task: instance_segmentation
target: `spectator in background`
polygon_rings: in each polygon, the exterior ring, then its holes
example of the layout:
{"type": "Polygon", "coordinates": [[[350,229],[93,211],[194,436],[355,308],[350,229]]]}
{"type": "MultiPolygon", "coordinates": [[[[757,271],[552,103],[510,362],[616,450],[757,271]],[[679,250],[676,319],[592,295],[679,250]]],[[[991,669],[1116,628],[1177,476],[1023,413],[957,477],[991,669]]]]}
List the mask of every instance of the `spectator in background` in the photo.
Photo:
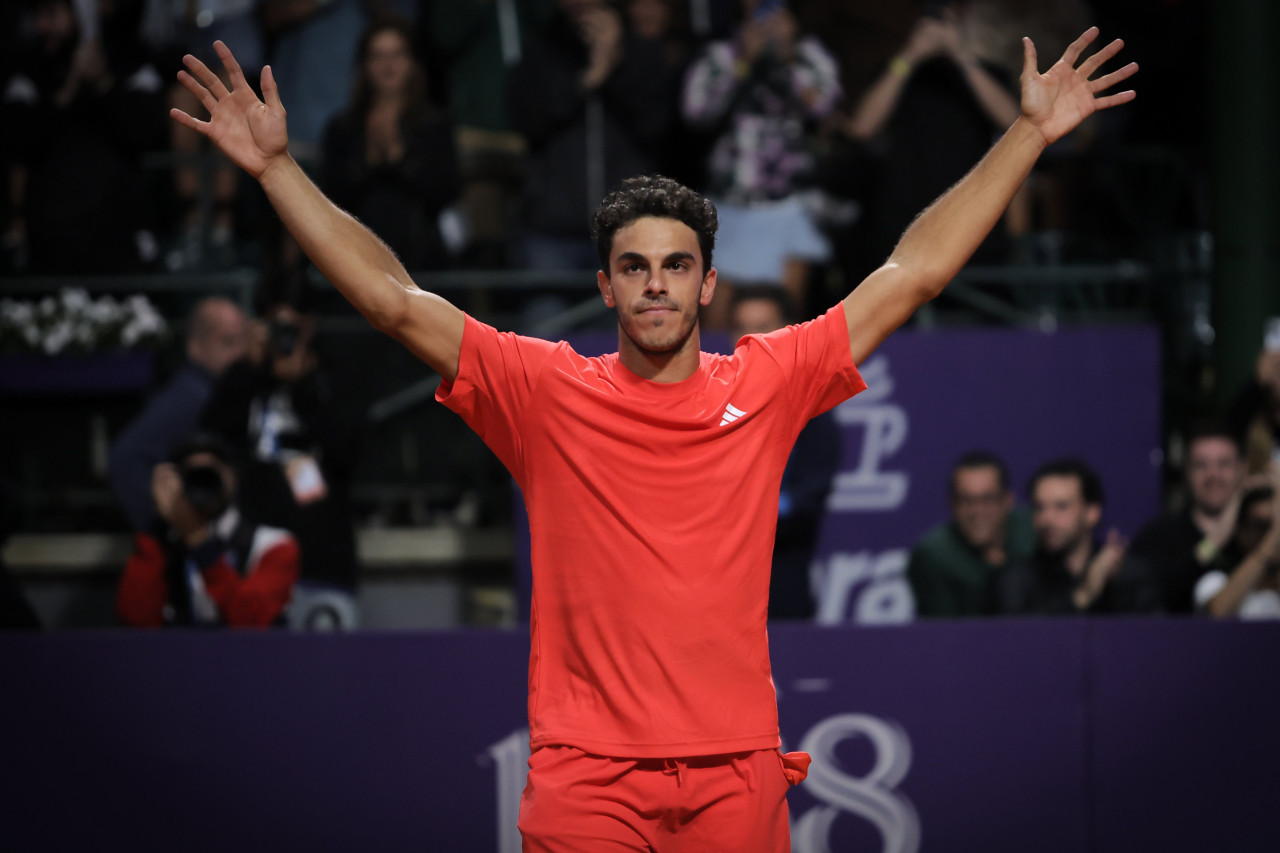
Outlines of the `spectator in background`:
{"type": "Polygon", "coordinates": [[[245,353],[248,337],[247,320],[238,306],[223,297],[209,297],[198,302],[189,317],[185,349],[186,361],[117,438],[109,455],[109,480],[114,495],[121,505],[133,530],[143,532],[151,530],[155,521],[152,481],[154,468],[163,461],[176,440],[194,430],[219,376],[245,353]]]}
{"type": "Polygon", "coordinates": [[[245,459],[242,469],[242,501],[245,512],[256,520],[291,531],[299,540],[302,580],[353,591],[357,572],[355,541],[349,495],[350,474],[359,448],[359,423],[347,408],[338,406],[313,344],[315,318],[308,313],[305,276],[299,274],[280,288],[268,288],[260,300],[260,319],[254,324],[247,357],[233,364],[221,377],[201,418],[201,426],[225,438],[245,459]]]}
{"type": "Polygon", "coordinates": [[[1256,364],[1255,379],[1241,392],[1232,409],[1232,420],[1244,438],[1246,466],[1249,474],[1265,473],[1273,464],[1280,464],[1280,339],[1259,355],[1256,364]]]}
{"type": "Polygon", "coordinates": [[[1159,609],[1159,593],[1147,579],[1145,567],[1136,561],[1125,561],[1125,542],[1116,530],[1109,531],[1105,543],[1099,546],[1094,535],[1102,517],[1103,497],[1101,482],[1094,471],[1077,459],[1063,459],[1043,465],[1032,478],[1030,491],[1036,540],[1034,553],[996,576],[993,582],[995,612],[1006,615],[1057,615],[1098,613],[1145,612],[1159,609]]]}
{"type": "MultiPolygon", "coordinates": [[[[848,135],[879,148],[877,175],[879,179],[869,206],[870,251],[877,261],[887,255],[918,211],[964,175],[991,144],[993,138],[1016,120],[1020,109],[1012,91],[1012,83],[998,67],[977,60],[961,26],[967,3],[928,3],[926,13],[918,19],[904,43],[879,76],[861,96],[846,127],[848,135]]],[[[974,257],[979,263],[1004,253],[997,230],[974,257]]]]}
{"type": "Polygon", "coordinates": [[[441,62],[450,116],[456,125],[461,191],[461,207],[465,214],[468,236],[464,265],[488,269],[506,267],[511,220],[523,175],[524,140],[514,130],[507,114],[507,67],[520,61],[525,33],[539,28],[545,0],[454,0],[432,3],[424,9],[432,56],[441,62]]]}
{"type": "Polygon", "coordinates": [[[677,113],[661,42],[636,38],[627,32],[622,15],[604,0],[558,0],[558,10],[543,34],[524,43],[521,63],[511,68],[507,80],[508,111],[514,127],[525,136],[528,146],[528,171],[523,218],[528,230],[522,242],[527,266],[537,269],[595,269],[600,265],[587,228],[597,201],[625,178],[655,170],[655,151],[671,128],[677,113]]]}
{"type": "MultiPolygon", "coordinates": [[[[685,73],[693,54],[686,4],[680,0],[627,0],[622,6],[634,49],[654,58],[657,71],[667,92],[664,99],[674,106],[680,101],[685,73]]],[[[676,115],[665,134],[649,143],[649,151],[659,172],[689,186],[701,186],[704,182],[706,160],[712,139],[693,133],[676,115]]]]}
{"type": "MultiPolygon", "coordinates": [[[[828,411],[810,420],[798,436],[783,473],[780,490],[778,520],[770,579],[768,618],[773,621],[790,620],[811,620],[816,609],[810,581],[810,568],[833,478],[840,465],[842,443],[840,431],[832,411],[828,411]]],[[[745,335],[765,335],[794,322],[795,315],[783,292],[772,288],[737,291],[731,313],[731,326],[735,348],[745,335]]]]}
{"type": "Polygon", "coordinates": [[[442,212],[457,196],[457,179],[452,128],[444,116],[429,104],[425,68],[414,54],[412,26],[404,19],[384,19],[371,25],[361,38],[357,52],[357,75],[352,98],[345,112],[333,120],[326,130],[320,183],[325,192],[339,205],[377,232],[409,270],[438,269],[447,266],[450,258],[438,223],[442,212]]]}
{"type": "MultiPolygon", "coordinates": [[[[216,164],[207,169],[189,161],[176,166],[173,173],[178,224],[174,243],[164,261],[170,270],[194,269],[229,265],[235,261],[234,244],[240,171],[224,159],[215,155],[216,164]],[[203,180],[209,180],[210,219],[204,221],[200,204],[203,180]]],[[[265,41],[261,23],[261,0],[198,0],[194,3],[168,3],[170,13],[164,18],[169,42],[182,53],[193,54],[211,67],[217,67],[212,45],[216,39],[224,42],[253,69],[262,68],[265,56],[265,41]]],[[[210,150],[202,135],[177,123],[170,122],[170,147],[174,152],[192,158],[210,150]]],[[[191,93],[174,79],[176,68],[166,76],[169,106],[194,115],[204,111],[191,93]]],[[[230,81],[222,71],[224,85],[230,81]]]]}
{"type": "Polygon", "coordinates": [[[1245,478],[1245,466],[1238,439],[1224,424],[1204,423],[1193,428],[1187,437],[1186,474],[1189,502],[1180,512],[1160,516],[1143,526],[1130,545],[1128,552],[1150,566],[1163,591],[1164,609],[1172,613],[1191,613],[1193,609],[1193,592],[1201,576],[1212,566],[1233,535],[1245,478]]]}
{"type": "Polygon", "coordinates": [[[252,515],[241,513],[236,505],[236,479],[233,450],[217,436],[197,433],[185,438],[174,447],[169,463],[157,466],[152,477],[152,492],[159,523],[152,531],[136,533],[134,547],[118,586],[116,611],[124,624],[141,627],[219,625],[234,627],[265,627],[280,622],[298,574],[298,547],[292,536],[283,530],[258,524],[252,515]]]}
{"type": "Polygon", "coordinates": [[[1216,618],[1237,617],[1243,619],[1280,619],[1280,502],[1277,498],[1280,472],[1280,466],[1271,472],[1269,484],[1248,489],[1241,500],[1238,519],[1230,541],[1217,558],[1213,567],[1198,580],[1194,591],[1197,609],[1216,618]]]}
{"type": "MultiPolygon", "coordinates": [[[[743,0],[743,20],[735,38],[710,44],[689,70],[683,98],[683,115],[693,127],[721,128],[709,161],[708,191],[716,203],[720,224],[717,238],[720,255],[718,286],[722,291],[737,284],[770,284],[784,287],[793,303],[807,311],[810,267],[830,257],[830,248],[798,194],[814,164],[809,152],[813,123],[830,112],[840,94],[837,63],[813,36],[802,35],[791,12],[777,0],[743,0]]],[[[724,327],[725,316],[707,315],[710,325],[724,327]]],[[[727,291],[712,307],[729,303],[727,291]]]]}
{"type": "Polygon", "coordinates": [[[34,39],[4,85],[0,117],[4,144],[16,169],[10,180],[13,220],[9,225],[9,241],[27,248],[14,250],[14,257],[26,257],[30,272],[45,274],[121,273],[139,269],[156,255],[155,239],[147,227],[148,214],[139,158],[144,151],[162,148],[165,135],[161,77],[137,38],[140,3],[104,4],[100,37],[85,40],[70,0],[36,0],[31,21],[34,39]]]}
{"type": "Polygon", "coordinates": [[[952,618],[983,615],[989,612],[988,592],[1001,571],[1030,557],[1036,543],[1029,512],[1015,504],[1007,467],[1001,458],[987,451],[971,451],[960,458],[953,467],[948,481],[952,519],[927,531],[912,549],[906,573],[914,595],[916,616],[952,618]]]}

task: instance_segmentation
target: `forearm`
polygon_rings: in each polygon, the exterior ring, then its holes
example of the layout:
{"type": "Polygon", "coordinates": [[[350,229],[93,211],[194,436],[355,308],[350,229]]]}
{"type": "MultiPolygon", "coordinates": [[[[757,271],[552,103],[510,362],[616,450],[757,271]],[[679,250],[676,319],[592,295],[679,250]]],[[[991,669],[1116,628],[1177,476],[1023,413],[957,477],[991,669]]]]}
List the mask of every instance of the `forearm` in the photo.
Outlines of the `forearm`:
{"type": "Polygon", "coordinates": [[[1264,548],[1259,548],[1251,552],[1230,575],[1227,584],[1207,603],[1206,610],[1213,618],[1228,618],[1236,615],[1249,592],[1255,587],[1266,569],[1269,551],[1264,548]]]}
{"type": "Polygon", "coordinates": [[[312,182],[292,158],[284,156],[259,177],[264,191],[286,227],[315,266],[374,327],[384,331],[395,328],[406,311],[409,292],[417,289],[401,263],[379,238],[353,217],[334,205],[312,182]]]}
{"type": "Polygon", "coordinates": [[[1020,118],[964,178],[928,207],[905,232],[887,262],[911,273],[910,277],[935,296],[953,279],[997,223],[1015,193],[1025,180],[1045,145],[1044,138],[1036,127],[1020,118]]]}
{"type": "Polygon", "coordinates": [[[864,94],[847,125],[849,135],[860,140],[866,140],[878,135],[891,116],[910,74],[910,65],[902,58],[895,58],[880,77],[864,94]]]}

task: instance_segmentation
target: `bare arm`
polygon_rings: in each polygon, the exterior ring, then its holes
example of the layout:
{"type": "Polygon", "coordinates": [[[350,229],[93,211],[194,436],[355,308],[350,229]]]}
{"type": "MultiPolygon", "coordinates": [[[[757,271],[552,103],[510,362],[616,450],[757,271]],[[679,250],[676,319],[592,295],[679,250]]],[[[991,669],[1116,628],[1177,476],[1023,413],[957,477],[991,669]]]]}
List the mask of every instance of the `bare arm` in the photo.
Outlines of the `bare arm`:
{"type": "Polygon", "coordinates": [[[1245,598],[1257,585],[1277,551],[1276,535],[1273,531],[1255,550],[1249,553],[1231,573],[1226,584],[1206,605],[1206,610],[1213,618],[1227,618],[1236,616],[1245,598]]]}
{"type": "Polygon", "coordinates": [[[288,154],[285,112],[269,65],[262,72],[263,102],[253,93],[234,57],[221,41],[214,45],[230,76],[230,90],[200,61],[189,55],[183,58],[188,71],[179,72],[179,81],[193,93],[210,113],[209,121],[200,121],[177,109],[171,111],[172,118],[208,137],[236,164],[259,181],[282,221],[320,272],[378,329],[397,339],[449,381],[456,377],[464,323],[463,313],[439,296],[418,289],[396,256],[369,230],[326,198],[288,154]]]}
{"type": "Polygon", "coordinates": [[[909,227],[888,260],[845,298],[844,305],[854,362],[859,364],[921,305],[940,294],[990,232],[1045,147],[1071,130],[1092,112],[1133,100],[1132,90],[1102,97],[1097,94],[1137,72],[1136,62],[1091,81],[1092,74],[1124,46],[1117,39],[1074,68],[1082,52],[1098,35],[1093,27],[1069,46],[1061,59],[1044,75],[1037,72],[1035,47],[1025,38],[1021,115],[969,174],[932,204],[909,227]]]}

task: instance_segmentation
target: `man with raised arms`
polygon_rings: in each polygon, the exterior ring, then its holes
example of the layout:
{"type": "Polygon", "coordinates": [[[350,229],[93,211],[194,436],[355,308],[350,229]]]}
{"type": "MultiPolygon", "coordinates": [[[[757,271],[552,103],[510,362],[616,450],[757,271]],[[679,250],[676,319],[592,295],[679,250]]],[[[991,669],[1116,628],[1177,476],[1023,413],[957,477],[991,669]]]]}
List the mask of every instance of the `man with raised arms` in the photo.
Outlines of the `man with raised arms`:
{"type": "Polygon", "coordinates": [[[586,359],[566,345],[499,332],[417,286],[382,241],[319,192],[287,152],[285,111],[270,68],[263,68],[260,101],[227,47],[215,44],[232,88],[191,55],[178,77],[211,114],[207,122],[174,110],[173,119],[204,134],[261,183],[273,206],[313,263],[376,328],[396,338],[443,376],[438,397],[477,431],[521,485],[530,516],[534,575],[528,705],[532,753],[519,824],[528,851],[683,850],[779,851],[789,849],[786,789],[805,777],[808,756],[782,755],[766,636],[767,592],[780,479],[793,441],[807,420],[865,388],[856,366],[953,278],[995,223],[1043,149],[1096,110],[1128,102],[1134,93],[1101,94],[1138,70],[1134,64],[1094,77],[1123,45],[1115,41],[1081,61],[1098,31],[1089,29],[1042,75],[1032,43],[1025,39],[1021,115],[971,172],[916,219],[886,262],[844,299],[815,320],[742,340],[731,357],[700,352],[698,310],[714,297],[715,208],[701,196],[665,178],[634,178],[606,198],[595,216],[600,296],[618,315],[619,351],[586,359]]]}

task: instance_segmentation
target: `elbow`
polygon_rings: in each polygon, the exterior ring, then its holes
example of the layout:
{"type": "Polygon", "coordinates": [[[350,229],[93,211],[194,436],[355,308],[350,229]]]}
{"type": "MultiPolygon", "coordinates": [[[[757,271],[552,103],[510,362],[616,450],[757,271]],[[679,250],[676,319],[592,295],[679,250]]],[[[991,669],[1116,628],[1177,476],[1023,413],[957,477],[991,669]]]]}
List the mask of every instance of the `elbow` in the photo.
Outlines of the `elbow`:
{"type": "Polygon", "coordinates": [[[378,331],[393,337],[407,324],[409,315],[409,294],[407,289],[398,282],[393,282],[385,297],[367,307],[363,313],[372,326],[378,331]]]}

